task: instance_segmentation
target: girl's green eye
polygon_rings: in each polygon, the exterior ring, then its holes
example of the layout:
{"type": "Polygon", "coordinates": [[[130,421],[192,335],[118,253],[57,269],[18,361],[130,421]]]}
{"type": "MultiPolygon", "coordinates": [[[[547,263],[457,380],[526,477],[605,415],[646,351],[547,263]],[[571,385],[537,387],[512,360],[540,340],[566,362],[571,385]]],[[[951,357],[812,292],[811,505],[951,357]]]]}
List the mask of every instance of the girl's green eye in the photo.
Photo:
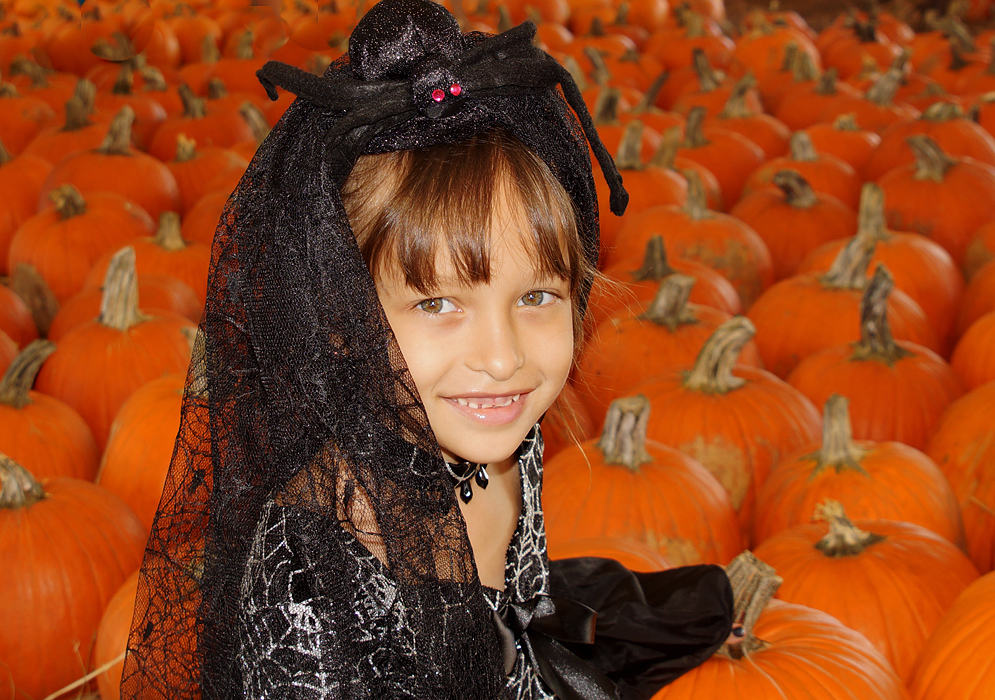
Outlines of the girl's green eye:
{"type": "Polygon", "coordinates": [[[521,297],[522,304],[526,306],[541,306],[548,299],[546,298],[552,295],[542,291],[534,290],[527,293],[521,297]]]}
{"type": "Polygon", "coordinates": [[[444,298],[433,298],[421,301],[415,306],[420,310],[432,314],[438,314],[454,310],[451,308],[446,308],[453,306],[452,302],[444,298]]]}

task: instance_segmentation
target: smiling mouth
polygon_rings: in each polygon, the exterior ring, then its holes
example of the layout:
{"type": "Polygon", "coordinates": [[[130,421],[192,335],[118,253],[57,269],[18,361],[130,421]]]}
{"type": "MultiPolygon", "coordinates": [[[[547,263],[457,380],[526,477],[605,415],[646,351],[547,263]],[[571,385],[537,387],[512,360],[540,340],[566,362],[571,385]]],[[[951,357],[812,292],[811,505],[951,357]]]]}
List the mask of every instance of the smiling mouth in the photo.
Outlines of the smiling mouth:
{"type": "Polygon", "coordinates": [[[516,394],[512,396],[489,398],[482,398],[471,400],[458,397],[454,399],[459,405],[467,406],[473,409],[482,409],[506,407],[519,400],[522,394],[516,394]]]}

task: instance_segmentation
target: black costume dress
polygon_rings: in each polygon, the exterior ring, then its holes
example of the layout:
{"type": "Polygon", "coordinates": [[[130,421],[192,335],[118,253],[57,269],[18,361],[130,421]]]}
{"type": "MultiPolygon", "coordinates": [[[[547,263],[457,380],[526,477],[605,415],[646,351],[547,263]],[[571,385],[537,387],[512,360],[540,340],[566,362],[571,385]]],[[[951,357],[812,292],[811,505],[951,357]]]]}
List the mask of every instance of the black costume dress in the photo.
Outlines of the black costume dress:
{"type": "MultiPolygon", "coordinates": [[[[254,538],[242,585],[238,625],[242,647],[240,656],[247,700],[270,698],[331,698],[364,696],[369,677],[392,678],[391,697],[403,697],[407,692],[395,669],[418,649],[413,634],[405,645],[403,632],[407,614],[393,578],[382,562],[342,527],[330,530],[331,546],[340,549],[355,584],[351,604],[359,621],[360,638],[340,639],[329,611],[335,603],[322,594],[324,572],[295,552],[295,524],[308,521],[290,507],[271,501],[265,508],[254,538]],[[366,646],[354,678],[359,687],[343,688],[333,679],[332,668],[338,668],[339,644],[366,646]],[[384,639],[403,640],[386,646],[384,639]]],[[[507,618],[509,606],[524,604],[550,592],[551,582],[541,499],[542,469],[542,439],[538,423],[519,447],[517,464],[521,482],[521,512],[507,552],[504,590],[483,587],[485,599],[496,613],[507,618]]],[[[722,591],[724,575],[718,567],[688,567],[676,571],[677,577],[715,588],[713,593],[694,606],[667,610],[665,606],[648,612],[659,628],[643,630],[643,643],[690,616],[703,629],[695,648],[688,644],[680,658],[669,658],[670,666],[644,678],[647,664],[625,657],[641,654],[638,642],[622,654],[609,654],[608,668],[631,697],[645,697],[661,685],[660,674],[692,667],[706,658],[727,637],[731,623],[731,603],[726,611],[722,591]],[[620,677],[619,667],[627,665],[630,678],[620,677]]],[[[606,560],[582,559],[553,563],[563,592],[577,594],[580,588],[605,585],[626,597],[631,623],[640,623],[649,610],[644,597],[621,588],[611,578],[633,579],[620,565],[606,560]],[[585,576],[565,581],[572,574],[585,576]]],[[[541,679],[534,653],[518,644],[514,665],[506,679],[505,696],[511,700],[548,700],[556,697],[541,679]]],[[[615,599],[616,615],[622,604],[615,599]]]]}

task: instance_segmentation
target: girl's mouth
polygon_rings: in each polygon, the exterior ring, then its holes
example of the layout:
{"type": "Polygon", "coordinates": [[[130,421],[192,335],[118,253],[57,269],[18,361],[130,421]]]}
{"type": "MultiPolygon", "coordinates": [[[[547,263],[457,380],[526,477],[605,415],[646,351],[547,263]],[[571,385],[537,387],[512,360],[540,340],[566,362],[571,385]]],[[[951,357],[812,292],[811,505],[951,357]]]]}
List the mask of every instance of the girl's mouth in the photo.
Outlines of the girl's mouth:
{"type": "Polygon", "coordinates": [[[523,413],[529,391],[499,396],[478,396],[456,397],[446,398],[447,403],[462,416],[477,425],[488,426],[502,426],[515,422],[523,413]]]}
{"type": "Polygon", "coordinates": [[[459,405],[475,409],[485,409],[506,407],[519,400],[521,396],[521,393],[511,396],[507,396],[491,398],[479,398],[471,399],[457,398],[455,399],[459,405]]]}

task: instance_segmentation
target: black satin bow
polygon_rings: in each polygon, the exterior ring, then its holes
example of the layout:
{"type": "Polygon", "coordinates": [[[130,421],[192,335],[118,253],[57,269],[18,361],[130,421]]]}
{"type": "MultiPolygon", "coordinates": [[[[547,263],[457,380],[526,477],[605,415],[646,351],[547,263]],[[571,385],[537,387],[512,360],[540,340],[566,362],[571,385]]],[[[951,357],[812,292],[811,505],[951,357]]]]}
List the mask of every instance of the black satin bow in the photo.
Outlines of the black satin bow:
{"type": "MultiPolygon", "coordinates": [[[[530,20],[501,34],[486,38],[461,51],[452,48],[452,37],[446,37],[443,29],[433,26],[432,30],[446,39],[433,42],[434,50],[407,62],[400,62],[389,71],[379,70],[374,75],[395,76],[401,70],[404,78],[390,77],[360,78],[364,71],[331,68],[321,77],[277,61],[268,61],[256,74],[271,99],[277,99],[276,85],[321,108],[342,113],[324,135],[329,148],[339,148],[345,138],[361,146],[378,134],[419,115],[435,119],[453,115],[470,103],[487,97],[538,94],[560,85],[564,96],[576,115],[609,186],[611,211],[620,216],[624,213],[628,199],[621,177],[610,155],[600,139],[580,92],[568,71],[549,55],[531,44],[537,28],[530,20]]],[[[353,47],[355,35],[350,40],[350,56],[368,54],[353,47]]],[[[410,33],[410,28],[387,27],[384,32],[410,33]]]]}
{"type": "Polygon", "coordinates": [[[539,676],[559,700],[617,700],[618,694],[614,684],[597,667],[581,658],[565,647],[562,643],[589,644],[594,643],[596,612],[583,604],[562,598],[539,595],[524,603],[510,603],[505,609],[503,616],[495,612],[493,617],[503,655],[506,675],[512,671],[517,657],[519,646],[535,666],[539,676]]]}

